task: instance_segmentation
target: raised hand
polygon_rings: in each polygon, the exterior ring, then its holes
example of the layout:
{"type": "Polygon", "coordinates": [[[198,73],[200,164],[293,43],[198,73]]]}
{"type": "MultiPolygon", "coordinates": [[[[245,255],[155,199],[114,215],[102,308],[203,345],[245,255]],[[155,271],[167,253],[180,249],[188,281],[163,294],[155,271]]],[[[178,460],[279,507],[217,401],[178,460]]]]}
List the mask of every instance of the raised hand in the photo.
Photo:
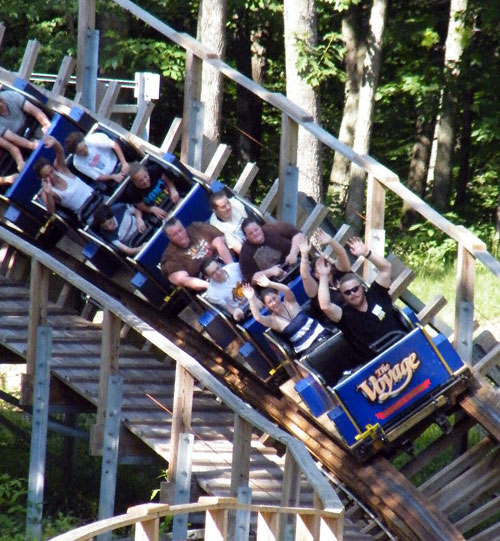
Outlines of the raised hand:
{"type": "Polygon", "coordinates": [[[248,283],[244,283],[243,285],[242,283],[242,290],[243,294],[249,301],[255,297],[255,291],[252,286],[248,283]]]}
{"type": "Polygon", "coordinates": [[[314,236],[315,240],[321,245],[328,244],[332,238],[330,235],[320,228],[319,228],[315,231],[314,236]]]}
{"type": "Polygon", "coordinates": [[[309,240],[305,239],[299,244],[299,248],[302,258],[304,258],[308,256],[311,246],[309,240]]]}
{"type": "Polygon", "coordinates": [[[369,251],[367,247],[359,237],[353,237],[346,242],[351,252],[355,256],[365,256],[369,251]]]}
{"type": "Polygon", "coordinates": [[[317,261],[315,267],[317,272],[320,276],[324,275],[328,276],[331,271],[331,264],[327,261],[325,257],[321,256],[317,261]]]}
{"type": "Polygon", "coordinates": [[[268,277],[262,274],[255,276],[255,281],[257,284],[258,285],[262,287],[269,287],[271,283],[271,282],[268,277]]]}

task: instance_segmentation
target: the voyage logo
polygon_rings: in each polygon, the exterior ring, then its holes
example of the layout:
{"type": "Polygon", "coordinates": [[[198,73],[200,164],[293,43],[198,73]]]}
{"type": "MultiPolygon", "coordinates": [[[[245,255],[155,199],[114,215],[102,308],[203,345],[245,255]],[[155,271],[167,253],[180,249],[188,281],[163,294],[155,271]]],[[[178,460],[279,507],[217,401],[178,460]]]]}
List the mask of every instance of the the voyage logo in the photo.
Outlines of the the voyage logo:
{"type": "Polygon", "coordinates": [[[382,403],[391,398],[396,396],[400,393],[408,386],[412,379],[413,375],[420,365],[420,360],[415,352],[413,352],[396,364],[392,365],[385,363],[376,369],[373,374],[366,379],[357,386],[356,390],[360,392],[372,403],[376,401],[382,403]]]}

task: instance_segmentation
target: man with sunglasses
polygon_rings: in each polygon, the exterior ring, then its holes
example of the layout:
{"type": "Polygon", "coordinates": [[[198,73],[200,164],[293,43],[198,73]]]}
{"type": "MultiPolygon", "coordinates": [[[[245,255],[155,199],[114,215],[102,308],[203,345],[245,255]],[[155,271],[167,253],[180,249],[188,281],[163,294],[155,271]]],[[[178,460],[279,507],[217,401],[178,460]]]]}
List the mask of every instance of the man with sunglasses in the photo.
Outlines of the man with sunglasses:
{"type": "Polygon", "coordinates": [[[397,317],[392,304],[392,300],[388,292],[391,280],[391,264],[384,258],[372,253],[358,237],[353,237],[347,243],[352,254],[357,257],[363,256],[377,267],[378,273],[374,281],[366,291],[358,277],[353,273],[346,274],[339,281],[339,287],[343,300],[342,306],[336,304],[331,301],[328,287],[328,277],[331,270],[328,262],[323,258],[316,267],[320,277],[319,283],[318,298],[321,308],[329,318],[337,324],[363,361],[373,358],[376,354],[370,346],[375,342],[392,331],[403,331],[402,326],[397,317]]]}

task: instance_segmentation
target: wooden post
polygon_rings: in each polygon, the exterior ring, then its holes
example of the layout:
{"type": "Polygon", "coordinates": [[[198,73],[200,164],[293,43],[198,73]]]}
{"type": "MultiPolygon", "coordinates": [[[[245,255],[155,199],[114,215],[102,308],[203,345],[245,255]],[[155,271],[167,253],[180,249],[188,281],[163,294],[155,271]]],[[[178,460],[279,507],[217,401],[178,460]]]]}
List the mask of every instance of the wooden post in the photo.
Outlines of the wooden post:
{"type": "Polygon", "coordinates": [[[105,118],[110,118],[114,106],[117,100],[121,87],[120,83],[116,80],[109,83],[109,85],[101,102],[99,108],[97,112],[99,116],[103,116],[105,118]]]}
{"type": "MultiPolygon", "coordinates": [[[[234,533],[234,541],[248,541],[249,537],[250,523],[250,510],[238,509],[236,513],[234,533]]],[[[252,493],[250,488],[242,486],[238,488],[237,497],[238,504],[250,505],[251,503],[252,493]]]]}
{"type": "Polygon", "coordinates": [[[160,149],[162,153],[173,153],[178,144],[182,134],[182,119],[178,117],[175,117],[171,124],[169,129],[162,143],[160,149]]]}
{"type": "Polygon", "coordinates": [[[298,176],[299,172],[296,168],[297,160],[298,136],[298,124],[285,113],[282,113],[280,152],[279,173],[278,202],[278,211],[277,216],[279,220],[284,220],[289,222],[295,224],[297,219],[297,196],[298,176]]]}
{"type": "Polygon", "coordinates": [[[155,541],[159,539],[159,531],[160,521],[158,517],[153,518],[153,519],[136,523],[135,528],[134,541],[155,541]]]}
{"type": "Polygon", "coordinates": [[[37,345],[37,339],[38,327],[47,323],[48,288],[49,278],[49,270],[33,257],[31,263],[30,288],[30,300],[29,311],[27,351],[26,356],[27,361],[26,372],[22,377],[20,404],[26,405],[31,404],[33,395],[33,380],[35,373],[35,368],[37,345]]]}
{"type": "Polygon", "coordinates": [[[38,55],[40,47],[40,43],[34,39],[28,41],[18,74],[21,79],[28,81],[33,71],[38,55]]]}
{"type": "Polygon", "coordinates": [[[217,149],[204,172],[210,179],[217,179],[220,173],[227,161],[231,153],[231,146],[224,144],[219,144],[217,149]]]}
{"type": "Polygon", "coordinates": [[[235,193],[243,197],[245,196],[259,170],[258,166],[253,162],[248,162],[245,166],[236,183],[233,189],[235,193]]]}
{"type": "Polygon", "coordinates": [[[167,473],[167,478],[170,483],[175,483],[178,457],[178,448],[181,433],[189,433],[191,430],[191,423],[193,399],[193,392],[194,380],[188,371],[182,367],[181,363],[177,363],[176,367],[173,406],[171,434],[171,444],[169,465],[167,473]]]}
{"type": "MultiPolygon", "coordinates": [[[[376,179],[372,175],[368,175],[367,186],[366,220],[365,229],[365,242],[369,248],[378,255],[384,257],[385,235],[384,227],[385,213],[385,187],[376,179]]],[[[369,282],[374,273],[373,265],[366,261],[363,270],[363,277],[369,282]]]]}
{"type": "Polygon", "coordinates": [[[204,537],[205,541],[226,541],[227,523],[227,509],[212,509],[206,511],[205,528],[205,535],[204,537]]]}
{"type": "Polygon", "coordinates": [[[260,211],[264,214],[268,213],[271,214],[276,206],[278,191],[279,190],[280,180],[276,179],[264,198],[259,207],[260,211]]]}
{"type": "Polygon", "coordinates": [[[234,419],[233,451],[232,460],[231,481],[230,496],[237,496],[238,488],[244,486],[248,486],[249,479],[250,463],[252,428],[251,424],[236,413],[234,419]]]}
{"type": "Polygon", "coordinates": [[[99,43],[99,31],[88,29],[85,34],[84,49],[83,84],[82,85],[82,96],[81,101],[82,105],[93,111],[96,111],[97,97],[97,79],[98,65],[99,43]]]}
{"type": "Polygon", "coordinates": [[[257,528],[256,541],[277,541],[279,538],[278,514],[275,512],[266,512],[262,511],[258,513],[257,522],[257,528]]]}
{"type": "Polygon", "coordinates": [[[474,313],[474,293],[475,271],[475,260],[471,253],[467,250],[462,243],[458,243],[457,279],[455,313],[455,322],[454,347],[464,361],[470,364],[472,363],[472,344],[474,313]]]}
{"type": "Polygon", "coordinates": [[[2,42],[5,34],[5,30],[6,28],[4,24],[0,22],[0,47],[1,49],[2,42]]]}
{"type": "MultiPolygon", "coordinates": [[[[116,483],[118,460],[120,426],[121,422],[121,409],[123,382],[122,376],[118,374],[113,374],[108,378],[107,395],[106,412],[102,462],[98,516],[98,520],[101,520],[112,517],[114,513],[114,505],[116,489],[116,483]]],[[[97,541],[111,541],[112,537],[112,531],[97,536],[97,541]]]]}
{"type": "Polygon", "coordinates": [[[30,452],[27,512],[26,519],[26,532],[29,539],[41,539],[42,515],[45,472],[46,446],[48,421],[49,405],[50,363],[52,340],[51,327],[41,326],[38,329],[38,335],[36,357],[36,374],[30,452]]]}
{"type": "Polygon", "coordinates": [[[69,56],[65,56],[60,66],[58,74],[53,86],[52,91],[56,94],[63,96],[65,94],[68,83],[73,72],[75,68],[76,62],[74,58],[69,56]]]}
{"type": "MultiPolygon", "coordinates": [[[[175,491],[174,504],[178,505],[189,503],[190,497],[190,490],[192,463],[192,455],[194,444],[194,434],[182,433],[179,439],[178,461],[176,471],[175,491]]],[[[173,519],[173,526],[172,535],[173,541],[181,541],[187,538],[188,520],[188,514],[183,514],[175,515],[173,519]]]]}
{"type": "Polygon", "coordinates": [[[95,30],[96,10],[96,0],[79,0],[78,28],[77,43],[76,90],[78,92],[82,92],[83,90],[85,45],[85,37],[88,30],[95,30]]]}
{"type": "Polygon", "coordinates": [[[192,117],[193,113],[192,107],[193,101],[199,102],[201,94],[201,86],[202,60],[190,51],[186,51],[186,69],[184,89],[184,95],[181,150],[181,161],[193,166],[189,159],[191,145],[190,137],[194,120],[192,117]]]}
{"type": "Polygon", "coordinates": [[[148,123],[153,110],[155,106],[155,103],[151,101],[144,101],[140,103],[129,133],[131,133],[140,137],[142,136],[146,127],[148,123]]]}
{"type": "MultiPolygon", "coordinates": [[[[281,506],[286,507],[298,506],[300,495],[300,471],[296,461],[292,453],[287,449],[285,457],[285,463],[282,489],[281,506]]],[[[279,514],[278,530],[284,539],[290,539],[293,523],[291,515],[283,515],[279,514]]]]}
{"type": "Polygon", "coordinates": [[[99,380],[99,394],[97,407],[96,424],[91,428],[90,447],[90,452],[94,455],[99,454],[102,449],[103,441],[102,442],[106,412],[108,385],[108,381],[110,376],[117,373],[118,369],[121,320],[110,311],[105,308],[103,318],[101,352],[99,380]]]}

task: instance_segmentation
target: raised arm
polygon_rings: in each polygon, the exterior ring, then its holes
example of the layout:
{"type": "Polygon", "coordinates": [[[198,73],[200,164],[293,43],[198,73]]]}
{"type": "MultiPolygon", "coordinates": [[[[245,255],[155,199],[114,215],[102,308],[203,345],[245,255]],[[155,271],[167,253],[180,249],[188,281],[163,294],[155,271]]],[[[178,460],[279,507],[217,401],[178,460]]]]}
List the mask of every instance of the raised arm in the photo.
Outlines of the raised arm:
{"type": "Polygon", "coordinates": [[[366,246],[359,237],[352,237],[347,243],[351,252],[356,256],[363,256],[376,266],[378,273],[375,280],[378,284],[386,288],[389,288],[391,281],[391,263],[386,259],[371,252],[366,246]]]}
{"type": "Polygon", "coordinates": [[[268,276],[260,275],[256,280],[257,285],[265,288],[270,287],[276,290],[284,293],[284,301],[292,303],[297,303],[296,298],[293,292],[289,287],[289,286],[283,283],[276,282],[269,280],[268,276]]]}
{"type": "Polygon", "coordinates": [[[337,322],[342,318],[342,309],[331,301],[329,287],[329,274],[331,270],[331,265],[327,262],[325,258],[320,258],[316,267],[319,274],[318,300],[321,309],[332,321],[337,322]]]}
{"type": "Polygon", "coordinates": [[[46,134],[43,138],[44,147],[48,148],[52,148],[54,150],[56,157],[54,163],[55,169],[67,174],[73,177],[73,173],[67,168],[65,161],[65,155],[64,150],[62,146],[58,140],[54,137],[46,134]]]}
{"type": "Polygon", "coordinates": [[[314,298],[317,294],[318,290],[318,284],[311,274],[309,258],[310,244],[306,238],[299,246],[301,256],[300,267],[300,273],[306,295],[310,298],[314,298]]]}
{"type": "Polygon", "coordinates": [[[319,243],[323,245],[329,245],[336,256],[335,266],[339,271],[346,272],[350,272],[351,268],[349,259],[346,251],[343,246],[332,237],[324,231],[322,229],[318,229],[314,234],[319,243]]]}
{"type": "Polygon", "coordinates": [[[292,266],[296,264],[299,252],[299,248],[300,244],[306,240],[305,236],[302,232],[298,232],[298,233],[294,235],[291,241],[291,246],[290,251],[288,255],[285,260],[286,264],[292,266]]]}
{"type": "Polygon", "coordinates": [[[176,187],[173,181],[164,173],[162,175],[162,179],[165,183],[168,189],[170,198],[174,204],[177,204],[180,199],[180,196],[176,187]]]}
{"type": "Polygon", "coordinates": [[[260,310],[261,306],[256,297],[255,291],[251,285],[247,283],[242,285],[243,294],[247,298],[252,315],[254,319],[263,325],[272,328],[273,320],[274,319],[270,316],[261,315],[260,310]]]}

